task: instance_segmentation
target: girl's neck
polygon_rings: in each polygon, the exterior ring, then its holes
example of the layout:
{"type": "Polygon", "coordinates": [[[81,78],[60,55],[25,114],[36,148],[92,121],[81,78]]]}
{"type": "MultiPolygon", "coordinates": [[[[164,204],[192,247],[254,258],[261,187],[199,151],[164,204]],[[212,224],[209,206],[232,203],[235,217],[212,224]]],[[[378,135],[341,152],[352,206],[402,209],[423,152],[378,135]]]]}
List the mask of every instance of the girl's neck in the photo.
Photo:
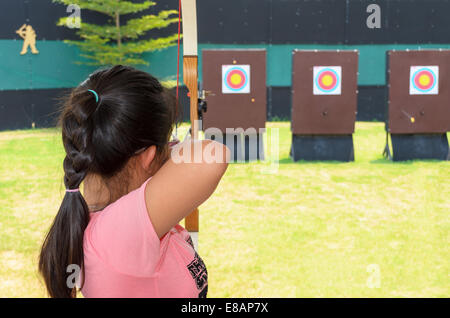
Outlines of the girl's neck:
{"type": "Polygon", "coordinates": [[[91,212],[101,210],[105,207],[111,203],[110,193],[108,189],[100,176],[92,174],[88,174],[85,179],[83,183],[83,196],[88,205],[89,211],[91,212]]]}

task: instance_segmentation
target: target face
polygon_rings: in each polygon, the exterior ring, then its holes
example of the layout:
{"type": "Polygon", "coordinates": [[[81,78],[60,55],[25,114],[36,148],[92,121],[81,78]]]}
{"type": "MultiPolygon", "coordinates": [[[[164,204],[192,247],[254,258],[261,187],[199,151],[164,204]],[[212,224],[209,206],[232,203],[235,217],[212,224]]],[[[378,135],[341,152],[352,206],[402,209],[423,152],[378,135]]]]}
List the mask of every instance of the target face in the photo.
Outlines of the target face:
{"type": "Polygon", "coordinates": [[[313,95],[341,95],[341,82],[342,68],[339,66],[315,66],[313,69],[313,95]]]}
{"type": "Polygon", "coordinates": [[[250,93],[250,65],[222,65],[222,94],[229,94],[250,93]]]}
{"type": "Polygon", "coordinates": [[[438,91],[439,71],[439,66],[411,66],[410,71],[410,95],[437,95],[438,91]]]}

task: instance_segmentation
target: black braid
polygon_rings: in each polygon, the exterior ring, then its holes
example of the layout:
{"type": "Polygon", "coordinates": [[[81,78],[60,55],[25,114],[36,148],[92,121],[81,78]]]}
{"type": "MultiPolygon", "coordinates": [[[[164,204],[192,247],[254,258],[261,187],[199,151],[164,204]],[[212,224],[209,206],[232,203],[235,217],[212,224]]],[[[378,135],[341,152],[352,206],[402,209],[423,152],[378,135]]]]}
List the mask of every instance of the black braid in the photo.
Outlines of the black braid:
{"type": "MultiPolygon", "coordinates": [[[[75,192],[66,192],[59,211],[49,232],[43,244],[39,266],[40,270],[43,274],[50,296],[57,297],[71,298],[76,296],[76,288],[70,288],[67,284],[66,279],[68,266],[75,264],[80,270],[84,271],[83,266],[84,259],[83,246],[84,231],[89,221],[89,212],[87,204],[80,191],[75,192]]],[[[64,173],[64,183],[67,189],[77,189],[86,176],[92,164],[92,156],[89,152],[89,141],[91,137],[90,116],[80,116],[80,109],[73,109],[65,112],[62,123],[62,138],[66,153],[63,163],[64,173]]]]}
{"type": "Polygon", "coordinates": [[[63,142],[65,146],[66,154],[63,164],[65,174],[64,179],[64,183],[67,189],[77,189],[88,173],[92,161],[92,155],[90,154],[87,146],[88,144],[87,140],[90,134],[88,133],[86,128],[80,127],[81,129],[73,130],[71,136],[63,134],[63,142]]]}

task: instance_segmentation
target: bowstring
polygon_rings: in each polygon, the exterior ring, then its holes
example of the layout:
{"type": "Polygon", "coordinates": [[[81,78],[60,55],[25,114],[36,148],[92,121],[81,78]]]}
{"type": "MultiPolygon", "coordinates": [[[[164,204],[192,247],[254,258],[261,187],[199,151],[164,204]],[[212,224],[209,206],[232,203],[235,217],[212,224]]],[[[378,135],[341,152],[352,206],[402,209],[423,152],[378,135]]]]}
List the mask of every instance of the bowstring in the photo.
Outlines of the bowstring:
{"type": "MultiPolygon", "coordinates": [[[[179,86],[180,66],[180,48],[181,28],[181,0],[179,0],[178,17],[178,31],[177,52],[177,71],[176,92],[176,103],[178,110],[179,108],[179,86]]],[[[178,118],[176,121],[176,125],[175,136],[177,140],[178,138],[178,118]]]]}

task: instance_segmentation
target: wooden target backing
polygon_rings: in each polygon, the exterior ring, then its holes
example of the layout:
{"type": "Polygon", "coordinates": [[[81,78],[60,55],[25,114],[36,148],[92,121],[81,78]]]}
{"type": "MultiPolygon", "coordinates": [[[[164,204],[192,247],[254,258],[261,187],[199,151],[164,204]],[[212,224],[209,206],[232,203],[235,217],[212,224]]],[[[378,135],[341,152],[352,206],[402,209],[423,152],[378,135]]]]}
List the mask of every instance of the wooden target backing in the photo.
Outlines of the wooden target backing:
{"type": "Polygon", "coordinates": [[[294,50],[293,55],[292,104],[292,116],[291,129],[293,134],[300,135],[329,135],[352,134],[354,130],[357,106],[357,91],[358,51],[328,51],[294,50]]]}
{"type": "Polygon", "coordinates": [[[450,50],[416,50],[412,51],[388,51],[387,75],[389,92],[388,97],[388,129],[390,133],[398,134],[431,133],[444,133],[450,130],[450,50]]]}
{"type": "Polygon", "coordinates": [[[203,128],[219,128],[224,134],[227,128],[244,128],[242,129],[254,128],[257,130],[265,127],[267,112],[266,81],[266,50],[260,49],[236,50],[227,50],[202,50],[202,67],[203,87],[206,91],[210,91],[213,95],[208,95],[207,102],[208,107],[207,112],[203,114],[203,128]]]}

